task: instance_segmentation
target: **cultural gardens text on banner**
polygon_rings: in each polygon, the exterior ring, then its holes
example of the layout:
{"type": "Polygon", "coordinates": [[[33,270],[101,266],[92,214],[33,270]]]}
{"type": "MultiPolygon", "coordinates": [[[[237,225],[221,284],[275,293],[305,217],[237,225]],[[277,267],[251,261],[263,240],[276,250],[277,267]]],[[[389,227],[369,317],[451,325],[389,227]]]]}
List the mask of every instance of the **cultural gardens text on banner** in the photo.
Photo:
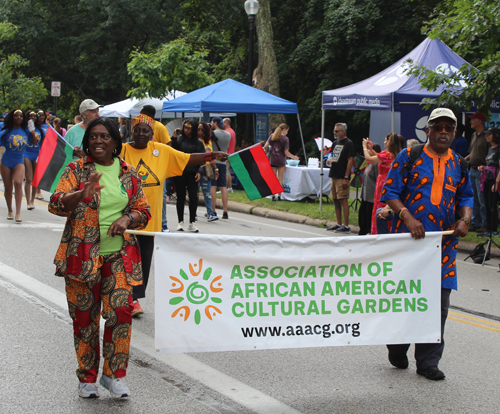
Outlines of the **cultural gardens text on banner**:
{"type": "Polygon", "coordinates": [[[440,341],[441,233],[427,233],[424,240],[414,240],[407,234],[377,236],[293,239],[157,233],[155,237],[155,347],[162,352],[193,352],[381,344],[427,342],[440,341]]]}

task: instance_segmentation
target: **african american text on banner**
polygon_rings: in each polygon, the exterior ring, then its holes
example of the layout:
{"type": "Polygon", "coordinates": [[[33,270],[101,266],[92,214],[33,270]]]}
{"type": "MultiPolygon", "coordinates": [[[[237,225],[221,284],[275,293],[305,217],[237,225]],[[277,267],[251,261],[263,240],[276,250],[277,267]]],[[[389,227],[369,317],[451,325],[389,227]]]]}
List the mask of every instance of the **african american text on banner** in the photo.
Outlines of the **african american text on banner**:
{"type": "Polygon", "coordinates": [[[241,183],[248,197],[252,200],[283,192],[284,191],[270,165],[269,160],[260,143],[254,145],[229,156],[229,161],[234,172],[241,183]]]}
{"type": "Polygon", "coordinates": [[[415,240],[408,234],[334,238],[267,238],[215,235],[185,235],[157,233],[155,237],[155,347],[163,352],[193,352],[410,343],[432,343],[440,340],[441,265],[441,232],[430,232],[421,240],[415,240]]]}

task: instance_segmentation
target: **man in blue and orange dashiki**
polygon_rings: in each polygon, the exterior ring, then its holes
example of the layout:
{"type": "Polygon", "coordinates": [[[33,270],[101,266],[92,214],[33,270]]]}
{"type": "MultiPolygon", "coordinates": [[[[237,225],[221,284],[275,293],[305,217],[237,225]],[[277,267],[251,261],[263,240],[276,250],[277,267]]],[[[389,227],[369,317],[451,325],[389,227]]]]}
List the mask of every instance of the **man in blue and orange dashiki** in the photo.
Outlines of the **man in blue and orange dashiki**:
{"type": "MultiPolygon", "coordinates": [[[[443,334],[449,307],[450,291],[457,288],[456,258],[458,238],[467,234],[473,208],[473,193],[467,169],[461,167],[462,160],[449,147],[454,137],[457,120],[453,112],[447,108],[435,108],[429,117],[426,129],[428,140],[422,152],[407,171],[404,164],[410,164],[410,148],[406,149],[398,154],[388,175],[382,194],[381,200],[387,203],[395,213],[393,221],[392,233],[410,232],[413,238],[418,239],[425,238],[425,231],[439,231],[454,230],[452,235],[443,237],[442,250],[441,317],[441,342],[415,345],[415,356],[417,368],[417,374],[422,375],[431,380],[443,380],[445,375],[438,367],[444,348],[443,334]],[[459,216],[457,221],[456,211],[459,216]]],[[[390,364],[405,370],[408,366],[407,352],[410,344],[388,345],[390,364]]]]}

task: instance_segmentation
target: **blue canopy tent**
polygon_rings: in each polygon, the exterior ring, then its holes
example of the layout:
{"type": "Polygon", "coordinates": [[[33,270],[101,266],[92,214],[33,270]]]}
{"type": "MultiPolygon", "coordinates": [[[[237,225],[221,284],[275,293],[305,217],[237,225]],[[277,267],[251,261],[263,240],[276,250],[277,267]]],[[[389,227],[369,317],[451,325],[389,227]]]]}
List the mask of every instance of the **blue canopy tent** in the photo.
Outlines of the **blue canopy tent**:
{"type": "MultiPolygon", "coordinates": [[[[458,71],[461,66],[467,62],[455,53],[445,44],[439,40],[427,38],[409,53],[388,68],[369,78],[354,84],[337,89],[324,91],[322,95],[322,137],[324,137],[325,125],[325,110],[371,110],[370,135],[384,137],[388,131],[392,131],[400,133],[407,138],[415,136],[423,142],[426,140],[425,127],[429,112],[422,109],[422,103],[425,98],[436,98],[443,92],[443,87],[431,92],[426,89],[422,89],[417,78],[407,75],[406,70],[409,66],[407,61],[411,59],[414,64],[421,65],[429,69],[450,74],[458,71]]],[[[500,112],[500,102],[494,101],[491,106],[493,112],[500,112]]],[[[456,89],[464,88],[466,84],[462,80],[456,89]]],[[[321,189],[323,176],[321,172],[321,189]]]]}
{"type": "Polygon", "coordinates": [[[257,113],[268,113],[297,114],[302,144],[305,157],[307,158],[302,132],[297,104],[275,96],[264,91],[254,88],[231,79],[226,80],[210,85],[177,98],[163,103],[163,112],[197,112],[201,113],[216,112],[257,113]]]}

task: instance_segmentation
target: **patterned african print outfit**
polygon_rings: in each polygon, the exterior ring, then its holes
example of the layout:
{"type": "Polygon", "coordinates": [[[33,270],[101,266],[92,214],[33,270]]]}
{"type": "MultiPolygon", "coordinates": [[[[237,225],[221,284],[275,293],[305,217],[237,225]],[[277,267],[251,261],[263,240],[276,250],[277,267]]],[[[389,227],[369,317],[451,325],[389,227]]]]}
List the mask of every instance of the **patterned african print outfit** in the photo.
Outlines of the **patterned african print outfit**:
{"type": "MultiPolygon", "coordinates": [[[[392,199],[399,199],[414,217],[422,223],[426,231],[441,231],[450,230],[452,225],[456,220],[455,213],[464,207],[473,207],[473,194],[469,177],[467,170],[462,172],[458,155],[449,149],[446,156],[432,155],[425,146],[421,155],[406,174],[402,175],[401,171],[410,159],[410,148],[406,149],[399,153],[392,165],[382,192],[381,201],[385,202],[392,199]]],[[[444,236],[442,246],[442,288],[457,290],[456,256],[458,241],[458,237],[444,236]]],[[[392,225],[392,233],[404,233],[409,231],[404,222],[395,213],[392,225]]]]}
{"type": "MultiPolygon", "coordinates": [[[[104,374],[114,378],[125,377],[128,363],[132,317],[131,313],[132,287],[142,283],[142,272],[139,249],[135,235],[125,234],[122,249],[118,252],[104,256],[100,255],[100,242],[99,219],[100,192],[81,201],[73,211],[67,213],[64,209],[64,194],[82,190],[91,173],[96,171],[95,166],[90,156],[70,163],[65,169],[49,205],[49,211],[54,214],[68,217],[61,241],[54,262],[56,266],[56,276],[65,276],[69,312],[73,322],[75,347],[78,363],[77,376],[81,382],[96,382],[100,359],[99,332],[101,308],[103,317],[106,321],[103,340],[104,374]]],[[[121,160],[121,168],[119,179],[129,197],[129,202],[123,213],[138,212],[141,216],[141,225],[135,229],[143,229],[150,218],[149,205],[144,195],[139,177],[131,166],[121,160]]]]}
{"type": "MultiPolygon", "coordinates": [[[[376,155],[381,161],[378,165],[378,173],[374,197],[374,205],[372,210],[371,233],[373,235],[377,234],[377,228],[376,213],[377,209],[385,207],[386,203],[381,202],[380,198],[382,193],[382,190],[392,163],[395,157],[389,151],[385,151],[385,150],[376,155]]],[[[388,223],[389,232],[391,229],[391,222],[388,223]]]]}

